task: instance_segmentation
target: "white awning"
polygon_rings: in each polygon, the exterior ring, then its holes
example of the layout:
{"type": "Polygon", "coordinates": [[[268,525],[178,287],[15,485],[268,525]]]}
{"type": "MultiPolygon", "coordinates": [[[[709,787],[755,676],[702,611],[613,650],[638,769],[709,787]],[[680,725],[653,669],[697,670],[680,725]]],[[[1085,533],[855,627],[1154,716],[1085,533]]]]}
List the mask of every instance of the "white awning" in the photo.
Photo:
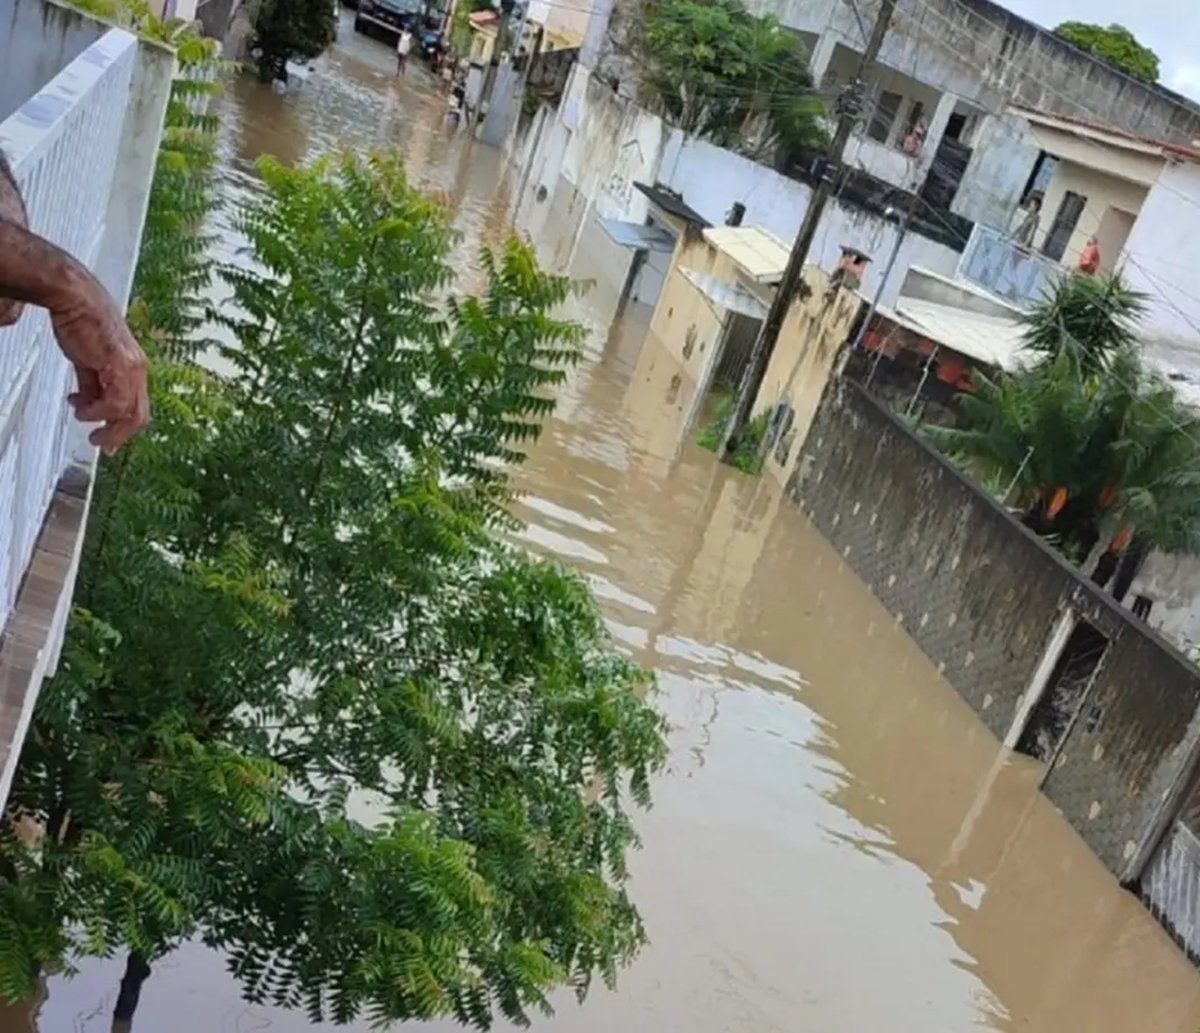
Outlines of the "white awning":
{"type": "Polygon", "coordinates": [[[756,319],[761,320],[767,315],[767,305],[739,284],[723,280],[695,270],[683,268],[679,271],[716,306],[756,319]]]}
{"type": "Polygon", "coordinates": [[[925,300],[902,296],[896,300],[894,314],[888,318],[896,318],[910,329],[954,351],[988,365],[1011,371],[1022,365],[1023,326],[1015,320],[1007,320],[925,300]]]}
{"type": "Polygon", "coordinates": [[[665,253],[672,253],[676,242],[672,235],[660,227],[647,225],[611,218],[600,218],[599,222],[601,227],[616,244],[625,248],[665,253]]]}

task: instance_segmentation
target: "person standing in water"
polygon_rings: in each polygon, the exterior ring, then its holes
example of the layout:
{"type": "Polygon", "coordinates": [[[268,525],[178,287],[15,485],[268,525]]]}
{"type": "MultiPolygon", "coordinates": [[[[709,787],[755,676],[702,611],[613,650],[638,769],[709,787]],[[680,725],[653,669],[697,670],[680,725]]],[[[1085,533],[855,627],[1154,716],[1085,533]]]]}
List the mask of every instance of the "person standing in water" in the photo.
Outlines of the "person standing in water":
{"type": "Polygon", "coordinates": [[[406,70],[408,56],[411,50],[413,37],[411,32],[407,27],[401,31],[397,44],[397,75],[403,75],[406,70]]]}

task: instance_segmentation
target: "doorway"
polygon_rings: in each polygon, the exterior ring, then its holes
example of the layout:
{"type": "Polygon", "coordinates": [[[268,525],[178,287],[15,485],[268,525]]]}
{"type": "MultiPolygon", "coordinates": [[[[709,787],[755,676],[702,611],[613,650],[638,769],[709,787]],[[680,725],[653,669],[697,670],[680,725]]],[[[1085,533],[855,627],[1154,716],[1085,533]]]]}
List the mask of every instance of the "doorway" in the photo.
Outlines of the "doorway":
{"type": "Polygon", "coordinates": [[[1080,619],[1075,625],[1055,665],[1045,688],[1033,709],[1028,721],[1017,742],[1017,751],[1049,764],[1054,760],[1061,744],[1082,706],[1109,644],[1108,639],[1092,625],[1080,619]]]}
{"type": "Polygon", "coordinates": [[[1137,217],[1132,213],[1116,207],[1109,207],[1102,217],[1097,228],[1096,237],[1101,259],[1100,272],[1111,273],[1116,269],[1122,252],[1137,217]]]}

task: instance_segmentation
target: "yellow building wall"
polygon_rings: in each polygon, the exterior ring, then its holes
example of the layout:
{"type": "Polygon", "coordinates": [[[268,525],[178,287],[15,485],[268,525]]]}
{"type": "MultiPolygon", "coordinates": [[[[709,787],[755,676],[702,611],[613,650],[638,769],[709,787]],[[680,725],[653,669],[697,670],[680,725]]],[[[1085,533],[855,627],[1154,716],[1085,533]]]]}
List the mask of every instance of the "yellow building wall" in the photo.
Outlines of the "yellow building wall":
{"type": "Polygon", "coordinates": [[[806,266],[803,279],[809,288],[808,296],[793,302],[786,317],[753,408],[753,415],[761,414],[786,397],[794,412],[792,424],[780,443],[768,456],[764,469],[782,481],[786,481],[833,371],[842,346],[850,334],[861,300],[854,289],[843,287],[828,295],[829,275],[817,266],[806,266]]]}

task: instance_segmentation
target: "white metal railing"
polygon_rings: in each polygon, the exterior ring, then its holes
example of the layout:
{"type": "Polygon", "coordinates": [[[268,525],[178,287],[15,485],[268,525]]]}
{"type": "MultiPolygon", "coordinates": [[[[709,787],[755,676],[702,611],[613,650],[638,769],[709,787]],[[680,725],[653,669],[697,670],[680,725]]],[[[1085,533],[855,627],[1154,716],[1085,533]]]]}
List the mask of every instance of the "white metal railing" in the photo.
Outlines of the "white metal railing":
{"type": "Polygon", "coordinates": [[[1003,233],[977,223],[964,251],[958,267],[958,276],[1021,308],[1029,308],[1042,297],[1062,268],[1059,264],[1026,247],[1019,245],[1003,233]]]}
{"type": "MultiPolygon", "coordinates": [[[[107,32],[0,125],[0,146],[7,156],[25,200],[31,228],[93,268],[104,231],[138,47],[135,36],[115,28],[107,32]]],[[[73,385],[73,370],[57,349],[44,310],[28,308],[17,326],[0,330],[0,630],[7,620],[58,481],[71,457],[70,413],[65,400],[73,385]]]]}

